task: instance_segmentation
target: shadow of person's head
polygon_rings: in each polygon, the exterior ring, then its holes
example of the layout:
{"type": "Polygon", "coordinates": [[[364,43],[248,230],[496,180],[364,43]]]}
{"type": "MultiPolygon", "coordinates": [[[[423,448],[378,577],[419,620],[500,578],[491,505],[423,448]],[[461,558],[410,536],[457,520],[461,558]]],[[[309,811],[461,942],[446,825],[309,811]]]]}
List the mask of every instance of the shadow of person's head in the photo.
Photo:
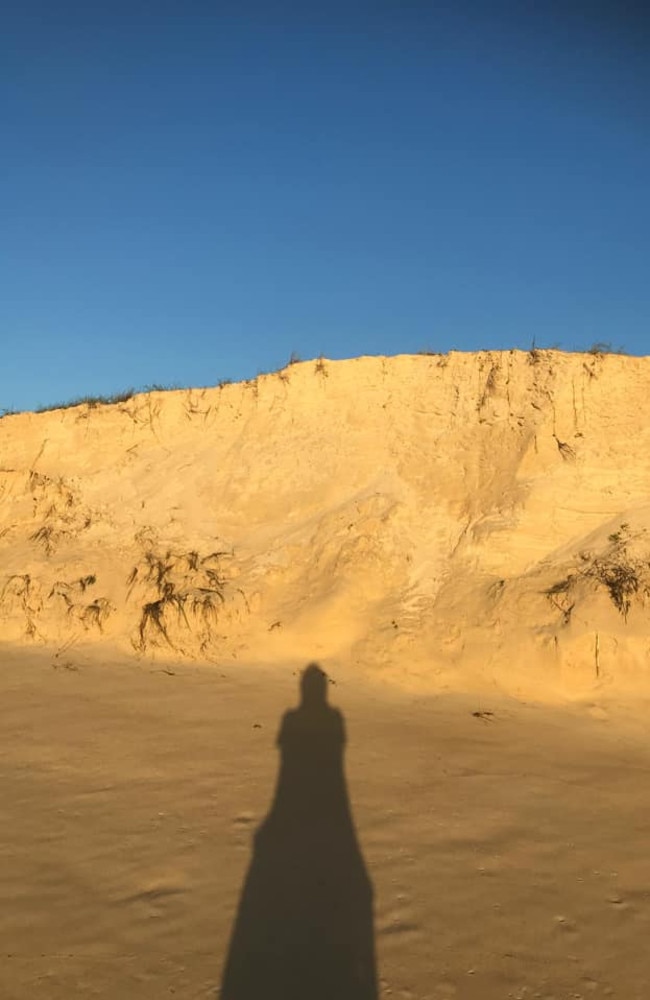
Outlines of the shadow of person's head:
{"type": "Polygon", "coordinates": [[[314,708],[325,706],[327,702],[327,691],[328,679],[326,674],[318,664],[314,663],[310,663],[303,671],[301,676],[300,683],[301,707],[308,708],[314,708]]]}

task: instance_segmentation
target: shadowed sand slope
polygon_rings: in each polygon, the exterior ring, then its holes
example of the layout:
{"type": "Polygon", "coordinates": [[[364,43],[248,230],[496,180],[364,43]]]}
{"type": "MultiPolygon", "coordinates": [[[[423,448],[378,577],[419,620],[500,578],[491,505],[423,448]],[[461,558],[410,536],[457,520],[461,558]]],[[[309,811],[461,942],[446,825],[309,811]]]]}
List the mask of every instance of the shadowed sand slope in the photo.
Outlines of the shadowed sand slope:
{"type": "Polygon", "coordinates": [[[195,659],[302,662],[315,656],[353,664],[405,683],[451,688],[495,684],[512,693],[576,693],[595,686],[647,686],[649,674],[650,496],[650,359],[514,351],[309,362],[235,386],[138,395],[120,404],[7,416],[0,421],[0,638],[14,645],[37,644],[55,647],[61,654],[87,643],[124,651],[195,659]]]}

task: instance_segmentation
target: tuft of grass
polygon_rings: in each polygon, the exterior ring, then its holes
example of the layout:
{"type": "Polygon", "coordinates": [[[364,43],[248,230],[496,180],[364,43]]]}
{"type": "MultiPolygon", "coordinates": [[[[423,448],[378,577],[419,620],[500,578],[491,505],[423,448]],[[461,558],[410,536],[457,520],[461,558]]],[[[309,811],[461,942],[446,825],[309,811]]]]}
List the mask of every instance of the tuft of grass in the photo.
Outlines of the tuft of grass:
{"type": "Polygon", "coordinates": [[[142,393],[174,391],[182,387],[176,383],[168,384],[152,383],[138,389],[131,387],[113,394],[84,395],[73,398],[69,400],[40,406],[34,411],[38,413],[48,412],[60,409],[68,409],[80,406],[84,406],[93,409],[103,405],[107,406],[125,403],[130,400],[136,395],[142,393]]]}
{"type": "Polygon", "coordinates": [[[149,581],[155,581],[155,585],[158,591],[161,592],[173,567],[173,562],[171,559],[171,554],[168,550],[164,558],[159,557],[149,550],[145,554],[145,559],[148,567],[146,579],[149,581]]]}
{"type": "Polygon", "coordinates": [[[621,561],[598,561],[593,568],[593,574],[607,589],[611,599],[618,611],[626,621],[631,605],[631,599],[639,591],[640,583],[637,569],[631,562],[621,561]]]}
{"type": "Polygon", "coordinates": [[[550,352],[558,352],[563,350],[561,342],[552,342],[552,343],[540,348],[537,344],[535,338],[533,338],[528,354],[528,363],[532,365],[538,364],[544,360],[544,355],[550,352]]]}
{"type": "Polygon", "coordinates": [[[558,581],[543,592],[553,606],[562,614],[564,625],[568,625],[571,620],[571,615],[575,605],[575,601],[570,602],[570,595],[576,579],[575,574],[569,574],[565,579],[558,581]]]}
{"type": "Polygon", "coordinates": [[[125,402],[132,398],[137,393],[135,389],[131,388],[111,395],[87,395],[76,397],[66,401],[49,404],[38,407],[34,412],[41,413],[61,409],[67,409],[79,406],[86,406],[92,409],[102,405],[112,405],[125,402]]]}
{"type": "Polygon", "coordinates": [[[496,390],[496,379],[498,371],[498,365],[494,364],[493,363],[488,374],[484,389],[478,404],[479,411],[486,403],[488,398],[494,394],[496,390]]]}
{"type": "Polygon", "coordinates": [[[573,449],[571,445],[566,442],[561,441],[556,435],[553,435],[562,458],[566,461],[570,461],[575,460],[576,456],[575,450],[573,449]]]}
{"type": "Polygon", "coordinates": [[[549,597],[569,592],[574,582],[575,578],[574,574],[569,574],[565,579],[558,581],[550,587],[544,591],[544,594],[549,597]]]}
{"type": "Polygon", "coordinates": [[[152,384],[147,384],[141,389],[136,392],[163,392],[176,391],[180,389],[185,388],[178,383],[163,384],[157,383],[150,383],[152,384]]]}
{"type": "Polygon", "coordinates": [[[50,525],[44,525],[39,529],[30,535],[28,540],[40,543],[43,547],[47,556],[52,555],[55,550],[58,537],[56,530],[50,525]]]}
{"type": "Polygon", "coordinates": [[[7,577],[6,581],[0,594],[0,601],[4,600],[5,596],[7,592],[21,598],[25,601],[30,598],[31,584],[31,576],[28,574],[14,574],[7,577]]]}
{"type": "Polygon", "coordinates": [[[587,353],[596,356],[600,356],[608,354],[623,355],[627,353],[624,347],[620,346],[616,349],[611,342],[597,341],[588,348],[587,353]]]}
{"type": "Polygon", "coordinates": [[[90,604],[86,605],[81,614],[81,620],[83,625],[87,629],[91,626],[97,627],[100,632],[103,632],[103,624],[110,614],[114,609],[110,602],[105,598],[98,598],[90,604]]]}
{"type": "Polygon", "coordinates": [[[158,601],[147,603],[143,606],[141,619],[139,625],[140,647],[143,651],[146,647],[146,632],[148,624],[151,622],[159,634],[161,634],[168,644],[172,646],[163,618],[166,601],[160,598],[158,601]]]}
{"type": "Polygon", "coordinates": [[[198,592],[193,595],[192,600],[192,612],[196,615],[200,614],[207,624],[211,618],[215,620],[217,616],[218,602],[224,603],[224,598],[222,593],[204,588],[200,588],[198,592]]]}
{"type": "Polygon", "coordinates": [[[4,601],[6,596],[19,598],[25,619],[25,636],[30,639],[34,639],[38,634],[34,619],[35,609],[31,606],[32,586],[32,581],[29,574],[15,574],[8,576],[0,594],[0,604],[4,601]]]}
{"type": "Polygon", "coordinates": [[[96,584],[96,577],[93,573],[84,577],[79,578],[71,583],[59,580],[55,581],[48,595],[48,600],[55,596],[61,597],[66,603],[69,609],[73,603],[69,596],[70,592],[78,591],[84,594],[88,587],[96,584]]]}

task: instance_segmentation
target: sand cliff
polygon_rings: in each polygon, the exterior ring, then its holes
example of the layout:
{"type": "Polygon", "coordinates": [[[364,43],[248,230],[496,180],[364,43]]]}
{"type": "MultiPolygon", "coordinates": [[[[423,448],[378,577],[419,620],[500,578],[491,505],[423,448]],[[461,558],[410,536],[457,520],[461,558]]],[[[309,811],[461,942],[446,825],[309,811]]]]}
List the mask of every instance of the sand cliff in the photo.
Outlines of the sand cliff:
{"type": "Polygon", "coordinates": [[[600,688],[650,688],[650,358],[513,351],[307,362],[240,384],[137,395],[120,404],[4,416],[0,423],[0,639],[13,645],[47,645],[61,657],[88,646],[212,661],[338,661],[404,683],[452,688],[494,684],[512,694],[573,694],[600,688]]]}

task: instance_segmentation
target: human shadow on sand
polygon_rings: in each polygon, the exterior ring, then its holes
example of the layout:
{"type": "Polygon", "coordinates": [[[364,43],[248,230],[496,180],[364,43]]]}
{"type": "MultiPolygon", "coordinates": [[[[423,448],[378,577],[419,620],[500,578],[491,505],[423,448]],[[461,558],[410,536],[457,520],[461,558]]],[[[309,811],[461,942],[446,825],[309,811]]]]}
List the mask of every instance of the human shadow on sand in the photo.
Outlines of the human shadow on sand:
{"type": "Polygon", "coordinates": [[[343,763],[345,732],[342,713],[327,703],[327,676],[315,663],[302,671],[300,706],[284,714],[278,738],[281,757],[279,777],[271,810],[255,834],[253,857],[244,884],[222,980],[221,1000],[378,1000],[373,925],[372,888],[357,841],[348,798],[343,763]]]}

